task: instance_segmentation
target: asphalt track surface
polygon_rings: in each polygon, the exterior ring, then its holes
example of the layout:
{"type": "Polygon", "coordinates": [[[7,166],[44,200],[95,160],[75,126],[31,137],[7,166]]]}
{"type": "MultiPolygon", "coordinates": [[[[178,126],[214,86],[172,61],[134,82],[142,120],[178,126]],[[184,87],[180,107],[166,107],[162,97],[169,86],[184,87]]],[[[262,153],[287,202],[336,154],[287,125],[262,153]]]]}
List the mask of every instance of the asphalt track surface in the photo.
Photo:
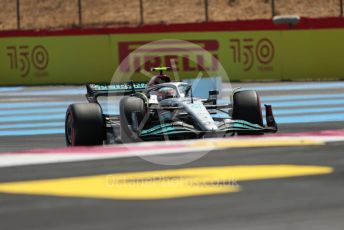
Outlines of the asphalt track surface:
{"type": "MultiPolygon", "coordinates": [[[[244,181],[238,181],[239,185],[243,188],[240,192],[169,199],[145,200],[123,200],[63,197],[35,195],[19,195],[0,193],[0,229],[64,229],[82,230],[93,229],[198,229],[202,230],[215,229],[320,229],[343,229],[344,223],[344,142],[335,142],[329,144],[317,146],[277,147],[244,148],[213,151],[198,160],[186,165],[174,166],[164,166],[151,163],[137,157],[79,162],[0,168],[0,183],[7,182],[95,175],[114,173],[139,172],[173,169],[230,166],[247,165],[315,165],[332,167],[335,171],[329,174],[275,179],[244,181]]],[[[1,151],[5,152],[38,148],[56,148],[64,146],[64,137],[60,133],[55,135],[7,136],[0,137],[1,151]]],[[[302,132],[340,129],[344,128],[344,122],[334,122],[287,124],[280,126],[281,132],[302,132]]]]}

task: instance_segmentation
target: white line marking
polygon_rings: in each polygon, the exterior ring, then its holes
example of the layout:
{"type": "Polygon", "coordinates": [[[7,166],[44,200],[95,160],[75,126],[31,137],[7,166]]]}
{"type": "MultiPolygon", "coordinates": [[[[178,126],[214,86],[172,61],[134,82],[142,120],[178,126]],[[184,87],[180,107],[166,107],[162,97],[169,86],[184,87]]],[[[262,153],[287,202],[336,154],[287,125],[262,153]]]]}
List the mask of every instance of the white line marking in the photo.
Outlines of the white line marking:
{"type": "Polygon", "coordinates": [[[231,141],[231,139],[236,140],[249,141],[253,139],[260,138],[265,141],[274,140],[288,140],[321,141],[326,143],[333,142],[344,141],[344,135],[341,136],[337,135],[320,136],[316,135],[308,135],[304,136],[277,136],[255,137],[233,138],[222,138],[199,140],[178,141],[172,142],[159,142],[139,143],[127,145],[109,146],[78,149],[74,152],[68,153],[72,149],[64,149],[54,150],[50,149],[44,150],[34,150],[26,152],[14,153],[8,153],[0,154],[0,168],[7,167],[30,165],[34,165],[55,163],[78,162],[93,160],[112,159],[127,158],[145,156],[150,156],[172,154],[182,154],[198,152],[209,152],[215,150],[226,149],[229,147],[222,147],[207,145],[201,145],[201,143],[206,142],[216,143],[216,141],[231,141]],[[194,145],[200,142],[200,146],[194,145]],[[128,146],[127,150],[122,148],[128,146]],[[174,148],[172,148],[173,145],[178,145],[174,148]]]}

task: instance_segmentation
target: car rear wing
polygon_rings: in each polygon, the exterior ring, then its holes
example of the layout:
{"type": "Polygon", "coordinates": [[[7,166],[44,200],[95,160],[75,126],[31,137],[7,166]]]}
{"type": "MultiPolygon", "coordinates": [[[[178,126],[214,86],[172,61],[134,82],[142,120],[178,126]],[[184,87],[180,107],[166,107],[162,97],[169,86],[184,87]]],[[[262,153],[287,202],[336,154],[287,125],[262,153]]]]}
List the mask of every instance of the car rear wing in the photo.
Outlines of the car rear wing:
{"type": "Polygon", "coordinates": [[[87,91],[86,98],[91,102],[96,102],[98,96],[123,96],[133,94],[137,92],[142,92],[146,89],[147,83],[143,82],[130,82],[126,83],[106,84],[87,84],[86,87],[87,91]]]}

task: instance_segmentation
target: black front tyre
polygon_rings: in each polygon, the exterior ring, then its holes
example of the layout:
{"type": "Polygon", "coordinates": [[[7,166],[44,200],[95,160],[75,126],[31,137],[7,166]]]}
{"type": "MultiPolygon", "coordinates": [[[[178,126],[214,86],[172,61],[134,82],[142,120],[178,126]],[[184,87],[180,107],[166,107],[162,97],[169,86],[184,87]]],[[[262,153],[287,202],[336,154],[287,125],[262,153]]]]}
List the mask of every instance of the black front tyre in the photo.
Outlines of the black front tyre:
{"type": "Polygon", "coordinates": [[[136,142],[138,139],[136,135],[137,134],[133,132],[133,122],[132,117],[134,112],[136,114],[137,124],[140,125],[146,113],[146,107],[144,101],[140,98],[133,96],[126,96],[121,99],[120,104],[120,119],[121,137],[121,141],[124,143],[136,142]]]}
{"type": "Polygon", "coordinates": [[[244,91],[239,91],[234,93],[233,98],[233,109],[232,118],[235,120],[242,120],[255,124],[259,124],[257,125],[263,126],[263,121],[260,101],[259,96],[256,91],[252,90],[242,90],[244,91]]]}
{"type": "Polygon", "coordinates": [[[83,104],[71,104],[68,108],[66,113],[65,126],[65,134],[66,142],[67,146],[89,146],[102,145],[105,137],[105,122],[103,116],[101,107],[97,104],[93,103],[87,103],[83,104]]]}

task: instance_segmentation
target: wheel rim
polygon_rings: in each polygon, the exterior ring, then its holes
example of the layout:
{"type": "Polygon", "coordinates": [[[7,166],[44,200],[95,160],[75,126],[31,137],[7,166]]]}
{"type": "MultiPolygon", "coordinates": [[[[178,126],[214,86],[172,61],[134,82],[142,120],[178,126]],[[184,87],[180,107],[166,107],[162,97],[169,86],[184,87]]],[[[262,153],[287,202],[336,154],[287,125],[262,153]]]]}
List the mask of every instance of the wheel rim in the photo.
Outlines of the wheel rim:
{"type": "Polygon", "coordinates": [[[71,115],[72,114],[68,114],[67,119],[66,128],[66,132],[67,142],[68,142],[67,144],[71,146],[72,144],[73,146],[73,138],[74,140],[73,135],[74,135],[73,128],[73,119],[71,115]]]}

